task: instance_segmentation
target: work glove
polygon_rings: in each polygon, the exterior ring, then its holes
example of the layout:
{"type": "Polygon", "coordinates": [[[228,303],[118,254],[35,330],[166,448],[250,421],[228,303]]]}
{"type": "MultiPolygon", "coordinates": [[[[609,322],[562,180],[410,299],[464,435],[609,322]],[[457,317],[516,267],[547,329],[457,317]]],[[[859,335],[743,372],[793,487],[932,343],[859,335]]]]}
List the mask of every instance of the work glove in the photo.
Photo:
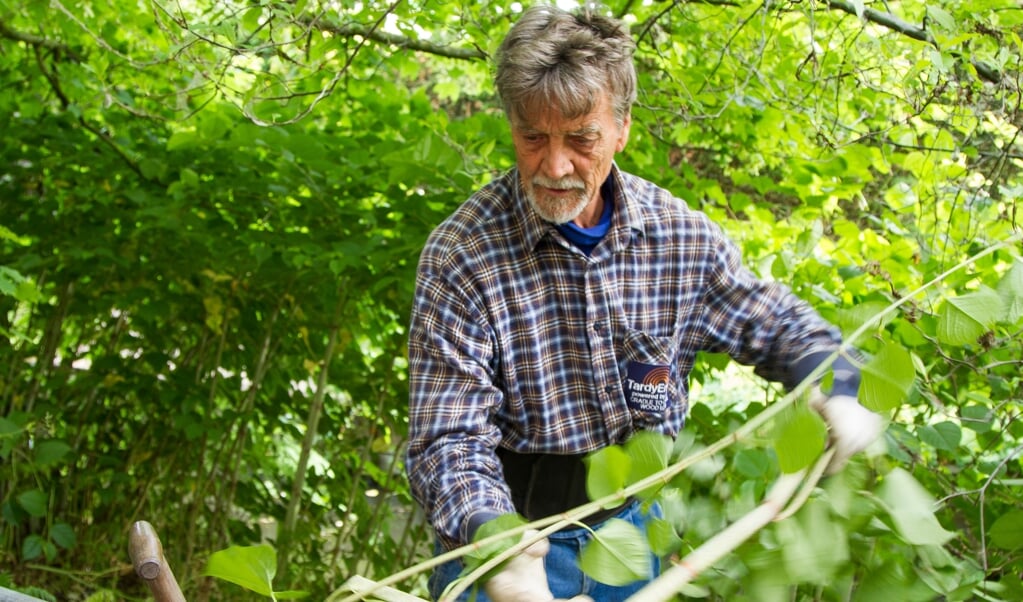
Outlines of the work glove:
{"type": "MultiPolygon", "coordinates": [[[[500,571],[483,584],[484,590],[492,602],[592,602],[588,596],[577,596],[568,601],[560,600],[556,601],[548,586],[543,560],[549,549],[549,541],[545,538],[533,543],[518,555],[508,561],[500,571]]],[[[525,532],[522,539],[534,537],[538,531],[533,530],[525,532]]]]}
{"type": "Polygon", "coordinates": [[[880,436],[882,429],[882,420],[880,416],[861,405],[855,397],[847,395],[826,396],[818,388],[811,395],[809,405],[821,415],[828,426],[829,434],[829,447],[834,450],[834,455],[825,474],[835,474],[843,468],[851,456],[865,449],[880,436]]]}

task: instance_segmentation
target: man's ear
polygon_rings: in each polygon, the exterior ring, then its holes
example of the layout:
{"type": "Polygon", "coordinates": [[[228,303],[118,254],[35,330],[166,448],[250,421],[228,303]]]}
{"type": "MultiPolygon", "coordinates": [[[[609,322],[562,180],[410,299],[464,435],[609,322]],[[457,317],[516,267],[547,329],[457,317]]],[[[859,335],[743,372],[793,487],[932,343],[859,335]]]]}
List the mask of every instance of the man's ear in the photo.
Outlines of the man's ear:
{"type": "Polygon", "coordinates": [[[621,152],[627,145],[631,123],[631,113],[626,115],[623,121],[619,137],[616,144],[616,152],[621,152]]]}

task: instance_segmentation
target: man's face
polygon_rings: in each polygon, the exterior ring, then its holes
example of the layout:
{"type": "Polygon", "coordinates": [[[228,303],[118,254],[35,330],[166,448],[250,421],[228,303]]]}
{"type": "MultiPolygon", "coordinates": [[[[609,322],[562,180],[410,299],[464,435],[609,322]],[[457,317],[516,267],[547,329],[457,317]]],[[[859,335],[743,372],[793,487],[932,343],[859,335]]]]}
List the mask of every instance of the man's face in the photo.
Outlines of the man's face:
{"type": "Polygon", "coordinates": [[[555,106],[549,106],[529,115],[514,114],[511,119],[512,136],[520,177],[529,202],[543,219],[558,224],[574,221],[583,228],[596,225],[603,207],[600,195],[600,188],[610,172],[614,154],[624,149],[628,138],[630,118],[626,118],[622,126],[616,124],[608,95],[604,94],[592,112],[579,118],[565,119],[555,106]]]}

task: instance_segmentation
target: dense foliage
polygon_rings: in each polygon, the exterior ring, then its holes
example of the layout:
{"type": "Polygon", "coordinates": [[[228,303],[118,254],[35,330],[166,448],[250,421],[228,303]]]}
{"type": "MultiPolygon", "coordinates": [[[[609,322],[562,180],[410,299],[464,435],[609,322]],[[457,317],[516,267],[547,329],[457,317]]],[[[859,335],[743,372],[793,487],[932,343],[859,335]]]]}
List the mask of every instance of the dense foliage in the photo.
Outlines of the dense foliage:
{"type": "MultiPolygon", "coordinates": [[[[231,545],[275,541],[278,589],[304,589],[320,600],[354,573],[380,579],[427,557],[431,546],[401,476],[400,451],[406,431],[405,332],[417,254],[429,230],[478,186],[513,163],[504,122],[494,102],[488,58],[520,7],[517,2],[131,1],[0,1],[0,584],[63,600],[143,598],[146,594],[126,564],[126,533],[135,519],[152,521],[189,599],[234,599],[243,590],[202,576],[210,554],[231,545]]],[[[768,528],[702,578],[687,594],[722,599],[1020,599],[1023,595],[1023,420],[1023,263],[1020,258],[1022,9],[1013,0],[770,3],[610,1],[610,11],[629,20],[638,43],[641,91],[623,167],[660,183],[725,225],[759,274],[785,282],[846,331],[874,361],[869,373],[891,421],[883,445],[822,485],[797,516],[768,528]],[[897,509],[908,491],[936,512],[905,517],[897,509]]],[[[779,472],[778,449],[759,431],[687,471],[674,482],[683,549],[697,544],[753,505],[779,472]]],[[[695,375],[691,426],[676,450],[698,449],[741,429],[779,392],[717,357],[706,357],[695,375]]],[[[400,587],[422,593],[422,575],[400,587]]]]}

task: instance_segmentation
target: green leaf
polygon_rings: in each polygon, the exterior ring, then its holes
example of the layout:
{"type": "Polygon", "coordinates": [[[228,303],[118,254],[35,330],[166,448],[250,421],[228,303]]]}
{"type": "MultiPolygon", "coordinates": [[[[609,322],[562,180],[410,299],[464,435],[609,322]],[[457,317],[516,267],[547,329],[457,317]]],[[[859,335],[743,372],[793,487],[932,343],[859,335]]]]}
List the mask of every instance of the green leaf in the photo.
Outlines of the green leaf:
{"type": "Polygon", "coordinates": [[[244,27],[250,31],[254,31],[258,29],[263,10],[261,6],[255,6],[244,13],[241,19],[241,22],[244,27]]]}
{"type": "Polygon", "coordinates": [[[660,557],[665,557],[677,551],[681,548],[683,541],[679,536],[671,522],[661,518],[654,518],[648,521],[646,528],[648,540],[653,552],[660,557]]]}
{"type": "Polygon", "coordinates": [[[47,561],[53,561],[56,557],[58,553],[57,547],[51,542],[47,540],[42,540],[42,550],[47,561]]]}
{"type": "Polygon", "coordinates": [[[39,291],[34,282],[26,278],[16,271],[5,266],[0,266],[0,294],[14,297],[16,300],[32,303],[38,302],[42,299],[42,295],[39,291]]]}
{"type": "Polygon", "coordinates": [[[579,566],[587,575],[596,580],[614,586],[622,586],[640,579],[649,578],[651,573],[651,551],[643,532],[636,526],[624,520],[611,518],[596,532],[592,540],[586,544],[579,557],[579,566]]]}
{"type": "Polygon", "coordinates": [[[930,597],[913,596],[913,591],[919,588],[915,579],[909,579],[903,566],[892,561],[888,561],[866,573],[862,581],[853,593],[852,602],[863,602],[917,600],[933,599],[933,592],[923,592],[930,597]]]}
{"type": "Polygon", "coordinates": [[[900,346],[894,343],[888,343],[861,369],[861,380],[858,400],[867,408],[877,412],[884,412],[894,409],[902,403],[913,386],[916,375],[911,355],[900,346]]]}
{"type": "Polygon", "coordinates": [[[944,529],[934,515],[934,501],[924,487],[917,482],[909,472],[900,468],[896,468],[887,474],[877,492],[879,498],[891,517],[898,533],[907,542],[916,545],[942,545],[955,535],[944,529]]]}
{"type": "Polygon", "coordinates": [[[952,345],[963,345],[976,342],[979,337],[992,328],[1005,311],[1002,299],[996,292],[990,289],[983,289],[978,291],[947,299],[938,312],[938,322],[937,337],[941,342],[952,345]]]}
{"type": "MultiPolygon", "coordinates": [[[[487,521],[478,528],[473,538],[475,543],[498,534],[520,527],[526,523],[523,517],[514,513],[508,513],[487,521]]],[[[467,559],[477,559],[476,567],[514,545],[521,540],[521,535],[515,535],[481,546],[466,555],[467,559]]]]}
{"type": "Polygon", "coordinates": [[[7,459],[10,455],[18,441],[23,430],[21,426],[5,418],[0,418],[0,458],[7,459]]]}
{"type": "Polygon", "coordinates": [[[849,557],[848,545],[843,525],[831,517],[827,504],[819,500],[813,500],[805,505],[793,519],[779,522],[777,531],[787,576],[793,582],[826,583],[839,568],[847,564],[849,557]]]}
{"type": "Polygon", "coordinates": [[[735,456],[733,463],[736,470],[744,476],[755,479],[766,476],[771,466],[771,458],[765,450],[757,448],[747,448],[739,451],[735,456]]]}
{"type": "Polygon", "coordinates": [[[997,547],[1008,550],[1014,550],[1023,547],[1023,510],[1015,509],[1008,512],[999,517],[991,526],[989,533],[991,544],[997,547]]]}
{"type": "Polygon", "coordinates": [[[262,595],[269,596],[273,595],[272,582],[276,572],[276,552],[272,546],[263,544],[251,546],[234,546],[212,553],[209,559],[204,575],[218,578],[235,584],[262,595]]]}
{"type": "Polygon", "coordinates": [[[47,513],[48,497],[45,493],[37,489],[33,489],[19,494],[16,499],[21,508],[25,510],[30,516],[38,518],[44,517],[47,513]]]}
{"type": "Polygon", "coordinates": [[[31,239],[27,237],[18,235],[3,225],[0,225],[0,240],[9,240],[21,246],[26,246],[31,243],[31,239]]]}
{"type": "Polygon", "coordinates": [[[929,18],[940,25],[944,30],[952,32],[956,30],[956,25],[955,18],[947,11],[935,5],[927,5],[926,11],[929,18]]]}
{"type": "Polygon", "coordinates": [[[22,559],[28,561],[40,558],[43,554],[44,541],[42,537],[36,534],[33,534],[26,537],[22,545],[22,559]]]}
{"type": "Polygon", "coordinates": [[[76,543],[76,536],[74,531],[68,523],[58,522],[49,530],[49,538],[57,545],[64,549],[72,549],[76,543]]]}
{"type": "MultiPolygon", "coordinates": [[[[663,470],[667,467],[674,443],[669,436],[649,431],[642,431],[636,434],[625,443],[624,448],[630,460],[630,470],[627,481],[627,485],[631,485],[663,470]]],[[[655,485],[639,493],[638,497],[646,499],[654,495],[660,489],[661,485],[655,485]]]]}
{"type": "Polygon", "coordinates": [[[822,452],[826,444],[827,429],[823,419],[815,412],[804,405],[800,405],[782,414],[773,434],[773,442],[781,470],[786,473],[793,473],[810,465],[822,452]]]}
{"type": "Polygon", "coordinates": [[[835,314],[835,322],[842,330],[844,335],[849,335],[867,323],[871,323],[871,330],[876,330],[884,327],[894,319],[894,315],[884,313],[890,303],[878,301],[867,301],[848,308],[837,310],[835,314]]]}
{"type": "Polygon", "coordinates": [[[954,451],[958,446],[962,435],[960,427],[952,422],[947,421],[932,425],[922,425],[917,427],[916,431],[921,440],[937,449],[948,451],[954,451]]]}
{"type": "MultiPolygon", "coordinates": [[[[622,491],[625,486],[631,470],[631,459],[621,446],[608,446],[583,458],[587,468],[587,492],[590,500],[597,500],[622,491]]],[[[613,500],[608,503],[609,507],[614,507],[622,502],[613,500]]]]}
{"type": "Polygon", "coordinates": [[[35,447],[35,458],[34,463],[40,467],[47,467],[60,462],[71,449],[70,445],[61,440],[54,439],[41,442],[35,447]]]}
{"type": "Polygon", "coordinates": [[[169,138],[166,147],[168,151],[185,150],[195,147],[199,141],[198,135],[193,131],[186,130],[176,132],[169,138]]]}
{"type": "Polygon", "coordinates": [[[1023,316],[1023,260],[1017,258],[1009,270],[1000,281],[996,288],[997,292],[1001,296],[1005,311],[1002,319],[1009,324],[1016,324],[1023,316]]]}
{"type": "Polygon", "coordinates": [[[851,0],[851,3],[854,8],[857,18],[862,19],[864,15],[865,9],[864,0],[851,0]]]}
{"type": "Polygon", "coordinates": [[[977,404],[966,405],[960,408],[960,419],[963,426],[978,433],[985,433],[990,431],[995,417],[992,409],[993,403],[990,399],[986,400],[989,405],[977,404]]]}

